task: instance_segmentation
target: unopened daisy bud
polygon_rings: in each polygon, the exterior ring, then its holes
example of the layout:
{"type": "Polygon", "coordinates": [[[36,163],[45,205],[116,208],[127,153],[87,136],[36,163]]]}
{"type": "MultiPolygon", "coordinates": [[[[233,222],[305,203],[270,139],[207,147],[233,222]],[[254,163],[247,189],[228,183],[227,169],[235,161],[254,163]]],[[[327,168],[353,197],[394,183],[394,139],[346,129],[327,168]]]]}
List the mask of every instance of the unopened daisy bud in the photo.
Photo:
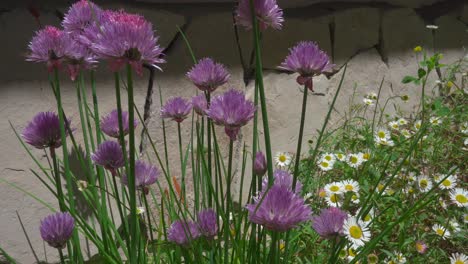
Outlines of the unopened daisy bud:
{"type": "Polygon", "coordinates": [[[421,52],[422,51],[422,47],[421,46],[417,46],[413,49],[415,53],[416,52],[421,52]]]}
{"type": "Polygon", "coordinates": [[[402,95],[401,94],[400,99],[405,102],[409,101],[410,97],[407,95],[402,95]]]}
{"type": "Polygon", "coordinates": [[[80,191],[84,191],[86,188],[87,190],[88,184],[87,182],[82,180],[78,180],[77,182],[78,190],[80,191]]]}
{"type": "Polygon", "coordinates": [[[452,81],[448,81],[446,85],[447,88],[451,88],[454,84],[452,81]]]}
{"type": "Polygon", "coordinates": [[[379,260],[378,256],[376,254],[372,253],[373,254],[369,254],[367,257],[367,260],[369,264],[377,264],[379,260]]]}

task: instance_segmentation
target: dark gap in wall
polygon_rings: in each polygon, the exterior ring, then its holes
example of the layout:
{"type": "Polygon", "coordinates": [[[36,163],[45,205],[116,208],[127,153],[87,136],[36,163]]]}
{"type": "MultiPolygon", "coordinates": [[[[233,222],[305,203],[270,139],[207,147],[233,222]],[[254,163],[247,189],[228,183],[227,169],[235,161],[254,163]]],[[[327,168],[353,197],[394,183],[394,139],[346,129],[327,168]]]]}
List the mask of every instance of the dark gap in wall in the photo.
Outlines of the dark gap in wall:
{"type": "Polygon", "coordinates": [[[335,29],[336,25],[335,22],[335,18],[334,15],[328,25],[329,34],[331,47],[331,55],[332,61],[335,61],[335,29]]]}
{"type": "Polygon", "coordinates": [[[375,48],[379,54],[383,63],[388,67],[388,54],[385,54],[384,49],[383,29],[383,14],[384,10],[380,9],[379,10],[379,23],[378,42],[376,46],[375,44],[375,48]]]}
{"type": "Polygon", "coordinates": [[[427,24],[433,24],[436,18],[437,18],[445,14],[458,10],[463,9],[463,5],[466,4],[466,0],[445,0],[447,1],[438,2],[431,5],[429,5],[414,9],[416,13],[422,17],[426,22],[430,22],[427,24]]]}

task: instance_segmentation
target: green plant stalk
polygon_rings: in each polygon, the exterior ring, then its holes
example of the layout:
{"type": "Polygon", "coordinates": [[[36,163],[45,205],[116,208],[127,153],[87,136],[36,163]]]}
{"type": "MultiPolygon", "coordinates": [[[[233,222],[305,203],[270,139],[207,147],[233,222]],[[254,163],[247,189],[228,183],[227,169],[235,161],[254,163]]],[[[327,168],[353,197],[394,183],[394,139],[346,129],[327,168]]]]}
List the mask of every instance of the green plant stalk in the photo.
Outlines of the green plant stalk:
{"type": "MultiPolygon", "coordinates": [[[[378,104],[380,99],[381,92],[383,85],[385,77],[383,77],[379,87],[378,93],[375,105],[376,107],[374,111],[372,122],[372,135],[374,135],[375,124],[375,120],[377,111],[378,104]]],[[[380,124],[380,121],[379,122],[380,124]]]]}
{"type": "MultiPolygon", "coordinates": [[[[56,97],[57,103],[60,126],[60,130],[62,146],[63,154],[63,162],[67,185],[67,192],[69,197],[70,211],[71,215],[76,215],[75,208],[72,186],[72,181],[71,177],[68,157],[68,153],[66,139],[65,124],[64,115],[62,107],[59,79],[58,69],[54,69],[54,77],[56,97]]],[[[82,263],[83,259],[80,247],[80,242],[76,228],[73,232],[72,241],[73,239],[73,251],[76,263],[82,263]]]]}
{"type": "MultiPolygon", "coordinates": [[[[211,120],[208,116],[207,119],[207,144],[208,158],[207,179],[211,181],[212,177],[212,149],[211,130],[212,124],[211,120]]],[[[210,105],[211,96],[209,92],[206,93],[207,106],[209,107],[210,105]]],[[[212,197],[209,197],[208,202],[208,204],[211,208],[212,204],[212,197]]]]}
{"type": "Polygon", "coordinates": [[[227,263],[228,259],[229,240],[230,232],[229,218],[230,212],[230,207],[232,202],[231,199],[231,195],[232,167],[233,145],[234,141],[230,138],[229,146],[228,171],[226,179],[227,183],[226,200],[226,220],[224,224],[225,236],[224,240],[225,246],[224,262],[227,263]]]}
{"type": "Polygon", "coordinates": [[[125,241],[127,244],[127,248],[129,248],[129,244],[130,242],[128,238],[128,224],[126,220],[126,218],[123,212],[122,206],[118,190],[118,186],[116,180],[117,175],[115,171],[112,171],[112,178],[114,190],[114,194],[117,204],[119,214],[123,226],[124,234],[123,236],[127,238],[125,241]]]}
{"type": "MultiPolygon", "coordinates": [[[[136,207],[137,206],[136,201],[135,178],[135,135],[134,126],[129,125],[129,170],[127,175],[128,177],[128,186],[130,201],[129,199],[130,207],[130,244],[131,248],[129,249],[130,257],[130,263],[135,264],[138,256],[133,256],[137,251],[137,245],[139,240],[138,227],[139,223],[137,218],[136,207]]],[[[126,64],[127,78],[128,106],[129,120],[134,121],[134,104],[133,100],[134,96],[133,91],[133,86],[132,69],[130,64],[126,64]]]]}
{"type": "Polygon", "coordinates": [[[264,130],[265,150],[267,159],[268,179],[269,185],[273,184],[273,168],[271,148],[270,135],[269,129],[267,108],[263,80],[263,73],[262,58],[259,27],[253,2],[253,0],[250,0],[250,4],[253,24],[253,28],[255,48],[255,56],[256,66],[255,71],[256,77],[255,82],[258,83],[262,115],[263,126],[264,130]]]}
{"type": "Polygon", "coordinates": [[[181,176],[181,181],[182,195],[184,199],[185,202],[186,200],[186,185],[185,180],[184,165],[183,152],[182,148],[182,144],[181,127],[180,122],[177,122],[178,141],[179,149],[180,160],[181,176]]]}
{"type": "Polygon", "coordinates": [[[295,157],[295,161],[293,181],[292,187],[294,191],[295,190],[297,179],[299,172],[299,166],[301,159],[300,160],[301,152],[303,135],[305,119],[307,103],[308,88],[304,86],[303,98],[301,116],[299,134],[297,146],[297,149],[295,157]]]}
{"type": "Polygon", "coordinates": [[[62,249],[58,249],[59,254],[60,258],[61,264],[65,264],[65,259],[63,254],[62,249]]]}
{"type": "MultiPolygon", "coordinates": [[[[103,242],[104,247],[107,251],[109,248],[107,236],[108,236],[107,231],[107,212],[106,197],[104,176],[104,172],[102,167],[96,165],[97,176],[99,184],[101,187],[101,191],[100,198],[101,198],[99,215],[98,219],[100,223],[101,234],[103,242]]],[[[102,141],[101,134],[99,116],[99,111],[95,79],[94,75],[94,71],[91,70],[90,73],[91,84],[93,101],[93,105],[95,126],[97,144],[99,145],[102,141]]]]}
{"type": "Polygon", "coordinates": [[[57,192],[57,196],[59,204],[60,211],[64,212],[65,210],[64,194],[63,191],[62,186],[60,173],[56,155],[55,150],[55,149],[52,145],[49,149],[51,158],[53,162],[53,169],[55,177],[55,180],[57,192]]]}

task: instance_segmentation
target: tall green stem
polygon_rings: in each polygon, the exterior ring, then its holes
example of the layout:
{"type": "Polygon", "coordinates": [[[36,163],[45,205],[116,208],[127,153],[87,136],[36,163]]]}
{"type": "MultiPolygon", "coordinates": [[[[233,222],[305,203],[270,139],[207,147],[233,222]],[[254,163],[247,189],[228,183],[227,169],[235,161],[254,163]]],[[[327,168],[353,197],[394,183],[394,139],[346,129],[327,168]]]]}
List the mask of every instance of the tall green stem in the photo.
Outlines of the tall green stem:
{"type": "Polygon", "coordinates": [[[61,264],[65,264],[65,260],[62,249],[58,249],[59,254],[60,258],[61,264]]]}
{"type": "Polygon", "coordinates": [[[293,186],[292,184],[293,190],[295,190],[297,179],[299,172],[299,168],[301,152],[302,143],[304,126],[305,120],[306,111],[307,101],[308,90],[307,87],[304,87],[303,97],[302,108],[300,126],[298,141],[297,145],[297,149],[295,157],[295,165],[294,169],[293,186]]]}
{"type": "Polygon", "coordinates": [[[53,167],[57,192],[57,196],[59,204],[60,211],[64,212],[66,209],[64,200],[64,196],[62,187],[61,178],[58,165],[56,156],[55,149],[52,145],[49,149],[50,151],[50,155],[53,162],[53,167]]]}
{"type": "MultiPolygon", "coordinates": [[[[128,180],[129,197],[130,209],[130,232],[131,236],[130,243],[131,248],[129,249],[130,257],[130,263],[136,263],[138,257],[133,255],[137,252],[137,247],[139,239],[137,225],[138,222],[136,210],[136,204],[135,175],[135,133],[133,125],[129,125],[129,155],[128,159],[129,163],[128,180]]],[[[128,109],[128,114],[130,122],[133,122],[134,118],[134,99],[133,86],[132,69],[130,64],[127,64],[126,67],[127,75],[128,109]]]]}
{"type": "Polygon", "coordinates": [[[186,188],[185,177],[184,168],[183,153],[182,142],[181,131],[181,127],[180,122],[177,122],[178,138],[179,149],[180,161],[180,166],[181,172],[180,170],[182,177],[181,176],[182,193],[182,197],[184,197],[184,201],[186,201],[186,188]]]}
{"type": "Polygon", "coordinates": [[[224,262],[227,263],[229,259],[228,256],[230,226],[229,219],[231,202],[231,191],[232,171],[232,167],[233,145],[233,140],[230,140],[229,147],[228,167],[228,171],[226,179],[227,183],[226,200],[226,211],[225,228],[224,226],[225,233],[224,244],[225,242],[224,248],[225,246],[224,262]]]}

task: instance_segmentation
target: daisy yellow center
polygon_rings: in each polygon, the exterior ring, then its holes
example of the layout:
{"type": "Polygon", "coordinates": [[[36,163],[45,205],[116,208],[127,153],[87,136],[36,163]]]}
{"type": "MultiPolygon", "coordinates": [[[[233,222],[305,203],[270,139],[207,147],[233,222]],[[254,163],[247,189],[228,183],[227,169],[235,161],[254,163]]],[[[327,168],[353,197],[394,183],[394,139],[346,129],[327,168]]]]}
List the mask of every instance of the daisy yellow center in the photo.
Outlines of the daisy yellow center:
{"type": "Polygon", "coordinates": [[[348,251],[349,256],[354,257],[356,256],[353,250],[350,248],[348,251]]]}
{"type": "Polygon", "coordinates": [[[330,201],[334,203],[337,203],[338,201],[338,197],[339,199],[338,195],[334,194],[330,196],[330,201]]]}
{"type": "Polygon", "coordinates": [[[354,189],[352,185],[348,184],[349,185],[345,185],[345,190],[348,191],[353,191],[353,189],[354,189]]]}
{"type": "Polygon", "coordinates": [[[421,125],[421,124],[418,123],[414,126],[418,129],[419,129],[421,125]]]}
{"type": "Polygon", "coordinates": [[[456,264],[465,264],[465,262],[459,259],[458,259],[453,263],[456,264]]]}
{"type": "Polygon", "coordinates": [[[370,158],[370,154],[368,153],[364,153],[363,158],[367,160],[370,158]]]}
{"type": "Polygon", "coordinates": [[[354,156],[353,155],[350,159],[351,163],[355,164],[356,163],[358,162],[358,158],[354,156]]]}
{"type": "Polygon", "coordinates": [[[393,124],[392,127],[394,128],[398,128],[398,124],[393,124]]]}
{"type": "Polygon", "coordinates": [[[463,204],[467,203],[468,202],[468,198],[464,195],[463,194],[459,194],[455,196],[455,200],[460,203],[463,204]]]}
{"type": "Polygon", "coordinates": [[[381,138],[385,138],[386,137],[386,133],[383,131],[379,131],[378,133],[378,137],[381,138]]]}
{"type": "Polygon", "coordinates": [[[366,222],[370,221],[371,220],[371,216],[369,214],[365,216],[363,220],[366,222]]]}
{"type": "Polygon", "coordinates": [[[424,246],[422,244],[418,243],[417,242],[416,247],[417,251],[420,252],[424,251],[424,246]]]}
{"type": "Polygon", "coordinates": [[[321,164],[322,167],[329,167],[329,163],[324,161],[322,161],[321,164]]]}
{"type": "Polygon", "coordinates": [[[443,229],[439,228],[436,230],[436,233],[441,236],[443,236],[445,232],[443,229]]]}
{"type": "Polygon", "coordinates": [[[331,156],[325,156],[325,159],[329,161],[333,159],[332,158],[331,156]]]}
{"type": "Polygon", "coordinates": [[[378,183],[378,187],[377,187],[379,191],[383,191],[382,190],[384,186],[385,185],[379,184],[378,183]]]}
{"type": "Polygon", "coordinates": [[[343,155],[341,154],[339,154],[337,155],[338,159],[342,159],[343,157],[343,155]]]}
{"type": "Polygon", "coordinates": [[[443,184],[446,188],[447,187],[451,186],[452,183],[451,182],[449,179],[445,179],[442,183],[442,186],[443,184]]]}
{"type": "Polygon", "coordinates": [[[326,192],[323,190],[319,192],[319,197],[324,198],[326,196],[326,192]]]}
{"type": "Polygon", "coordinates": [[[351,226],[349,230],[350,236],[353,238],[358,239],[362,238],[362,231],[360,227],[358,226],[351,226]]]}
{"type": "Polygon", "coordinates": [[[335,185],[330,187],[330,191],[335,192],[339,191],[339,187],[335,185]]]}
{"type": "Polygon", "coordinates": [[[427,180],[421,180],[420,182],[420,186],[423,188],[425,188],[429,185],[428,184],[427,180]]]}
{"type": "Polygon", "coordinates": [[[354,195],[350,198],[353,200],[357,200],[358,198],[358,196],[356,195],[354,195]]]}
{"type": "Polygon", "coordinates": [[[464,215],[464,220],[467,221],[468,221],[468,215],[466,215],[465,217],[464,215]]]}
{"type": "Polygon", "coordinates": [[[278,159],[279,159],[280,162],[285,162],[287,159],[288,158],[284,155],[280,155],[278,159]]]}

